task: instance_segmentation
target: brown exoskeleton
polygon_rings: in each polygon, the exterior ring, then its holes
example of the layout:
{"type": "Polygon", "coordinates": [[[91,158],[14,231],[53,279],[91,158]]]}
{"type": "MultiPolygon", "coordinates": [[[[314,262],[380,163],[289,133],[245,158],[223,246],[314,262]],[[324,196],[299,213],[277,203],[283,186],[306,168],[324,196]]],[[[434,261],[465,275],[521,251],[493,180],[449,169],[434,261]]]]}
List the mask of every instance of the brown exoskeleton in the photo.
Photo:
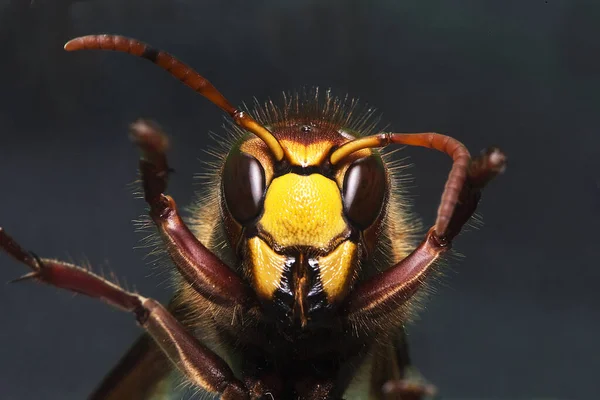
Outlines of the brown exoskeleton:
{"type": "Polygon", "coordinates": [[[145,333],[91,397],[95,399],[134,399],[169,398],[174,389],[167,379],[174,368],[195,389],[227,399],[341,399],[418,398],[431,392],[431,387],[408,381],[404,375],[409,364],[403,330],[411,309],[411,302],[439,258],[450,249],[452,241],[475,210],[483,187],[504,168],[505,156],[495,148],[472,160],[466,148],[454,138],[435,133],[373,133],[365,115],[353,115],[353,106],[328,96],[321,105],[318,97],[294,96],[279,107],[270,103],[255,110],[255,119],[247,112],[234,108],[207,80],[170,55],[135,40],[118,36],[102,35],[77,38],[66,44],[65,50],[100,49],[120,51],[142,57],[162,67],[230,115],[236,140],[222,159],[189,225],[182,220],[173,199],[165,194],[169,169],[165,155],[169,142],[156,126],[141,120],[132,126],[132,138],[142,152],[140,167],[145,200],[164,246],[177,270],[179,288],[168,309],[153,300],[125,290],[83,268],[52,259],[41,258],[25,250],[0,228],[0,248],[33,270],[20,279],[32,279],[97,298],[133,314],[145,333]],[[398,195],[399,185],[388,162],[376,149],[393,143],[432,148],[450,155],[454,162],[442,196],[435,224],[415,249],[411,239],[415,228],[398,195]]]}

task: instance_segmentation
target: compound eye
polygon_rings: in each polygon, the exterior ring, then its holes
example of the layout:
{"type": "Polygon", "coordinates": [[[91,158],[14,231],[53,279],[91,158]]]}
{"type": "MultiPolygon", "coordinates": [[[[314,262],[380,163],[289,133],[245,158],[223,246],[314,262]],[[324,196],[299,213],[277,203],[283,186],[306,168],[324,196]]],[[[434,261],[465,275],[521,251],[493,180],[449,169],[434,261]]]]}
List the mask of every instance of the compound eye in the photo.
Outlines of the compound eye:
{"type": "Polygon", "coordinates": [[[357,228],[364,230],[374,223],[382,210],[387,188],[387,178],[383,165],[380,160],[373,156],[368,156],[355,161],[350,165],[345,174],[343,186],[343,194],[344,210],[347,217],[357,228]]]}
{"type": "Polygon", "coordinates": [[[237,151],[235,151],[229,154],[224,167],[222,185],[226,205],[230,213],[239,223],[243,225],[254,220],[261,212],[265,188],[265,174],[263,168],[258,160],[249,154],[237,151]]]}

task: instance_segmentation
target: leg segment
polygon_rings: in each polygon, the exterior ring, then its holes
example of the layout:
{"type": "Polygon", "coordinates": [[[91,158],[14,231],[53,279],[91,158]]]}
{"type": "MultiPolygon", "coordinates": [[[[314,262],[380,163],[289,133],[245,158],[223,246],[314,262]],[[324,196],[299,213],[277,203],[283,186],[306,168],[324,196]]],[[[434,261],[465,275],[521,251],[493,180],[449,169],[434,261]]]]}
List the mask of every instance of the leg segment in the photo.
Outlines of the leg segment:
{"type": "Polygon", "coordinates": [[[475,211],[481,196],[481,191],[487,183],[504,170],[506,158],[502,152],[496,148],[492,147],[487,149],[479,156],[470,161],[467,171],[467,178],[459,193],[457,204],[452,215],[448,220],[448,224],[443,236],[439,236],[444,240],[450,242],[457,236],[464,225],[470,218],[475,211]]]}
{"type": "Polygon", "coordinates": [[[17,280],[34,279],[47,284],[100,299],[120,309],[134,313],[138,322],[154,339],[173,364],[194,384],[208,391],[221,394],[223,399],[248,399],[247,388],[235,378],[231,370],[224,361],[190,335],[180,323],[161,305],[153,299],[148,299],[136,294],[128,292],[118,286],[83,268],[56,260],[42,259],[24,250],[8,235],[0,227],[0,248],[20,262],[26,264],[33,270],[17,280]]]}
{"type": "Polygon", "coordinates": [[[190,285],[199,293],[214,303],[232,308],[239,305],[248,305],[252,298],[246,285],[234,272],[200,242],[184,223],[177,211],[176,204],[172,198],[164,194],[167,184],[167,180],[170,170],[167,164],[165,153],[168,143],[166,136],[154,125],[144,121],[139,121],[131,126],[132,140],[143,150],[140,165],[145,198],[150,207],[150,215],[157,226],[169,254],[179,271],[190,285]]]}
{"type": "Polygon", "coordinates": [[[392,267],[358,286],[350,295],[347,301],[347,315],[351,321],[360,321],[367,315],[373,318],[380,317],[393,310],[410,298],[420,287],[435,261],[444,253],[450,249],[452,240],[471,216],[475,210],[480,197],[480,191],[485,185],[504,168],[505,157],[498,149],[490,149],[469,163],[465,166],[466,182],[460,186],[460,191],[457,195],[456,206],[447,221],[446,227],[439,236],[435,226],[430,229],[422,243],[407,257],[392,267]]]}
{"type": "Polygon", "coordinates": [[[437,391],[435,387],[427,382],[423,377],[412,365],[410,358],[406,333],[402,326],[399,337],[394,342],[395,359],[397,360],[397,365],[400,371],[400,376],[387,381],[382,385],[381,390],[385,400],[425,400],[430,399],[435,395],[437,391]]]}
{"type": "Polygon", "coordinates": [[[421,400],[432,399],[437,393],[435,387],[424,382],[402,379],[404,380],[392,381],[388,381],[382,388],[385,400],[421,400]]]}
{"type": "Polygon", "coordinates": [[[422,243],[410,254],[404,259],[392,267],[361,284],[350,294],[347,303],[347,315],[350,320],[360,321],[367,315],[371,318],[378,318],[397,308],[398,304],[402,304],[407,300],[418,290],[434,263],[444,252],[448,250],[449,246],[439,242],[433,228],[430,229],[422,243]]]}

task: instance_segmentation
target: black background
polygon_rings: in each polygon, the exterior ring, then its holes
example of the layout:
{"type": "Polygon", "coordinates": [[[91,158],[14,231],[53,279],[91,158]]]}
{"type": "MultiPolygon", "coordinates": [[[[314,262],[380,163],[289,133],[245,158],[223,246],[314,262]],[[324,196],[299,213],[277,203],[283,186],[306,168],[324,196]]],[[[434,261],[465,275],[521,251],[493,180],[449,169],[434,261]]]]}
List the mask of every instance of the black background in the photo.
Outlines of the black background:
{"type": "MultiPolygon", "coordinates": [[[[331,87],[339,96],[347,93],[377,107],[393,131],[438,131],[454,135],[475,152],[493,143],[503,148],[510,158],[507,173],[489,186],[480,205],[485,227],[462,234],[454,245],[466,258],[452,261],[421,318],[410,330],[415,361],[425,375],[439,387],[445,398],[531,398],[590,399],[598,396],[599,344],[598,258],[595,253],[600,217],[599,133],[600,79],[600,2],[593,0],[314,1],[123,0],[78,2],[21,0],[0,2],[0,184],[1,190],[0,225],[39,255],[84,261],[114,272],[145,295],[168,301],[170,291],[164,276],[142,259],[148,250],[134,248],[141,237],[131,223],[144,211],[143,201],[134,199],[130,183],[136,179],[137,153],[127,138],[127,125],[141,115],[158,120],[172,137],[171,162],[177,171],[169,191],[182,206],[193,199],[193,174],[199,172],[211,131],[221,132],[222,116],[218,109],[150,63],[127,55],[104,52],[65,53],[61,47],[68,38],[89,33],[116,33],[135,37],[172,52],[207,77],[235,104],[280,97],[280,92],[307,86],[331,87]]],[[[29,283],[0,287],[0,397],[4,399],[83,399],[140,332],[132,317],[93,300],[29,283]]],[[[411,155],[411,193],[426,226],[431,225],[450,162],[435,152],[407,148],[398,157],[411,155]]],[[[5,256],[0,256],[0,281],[10,280],[26,270],[5,256]]]]}

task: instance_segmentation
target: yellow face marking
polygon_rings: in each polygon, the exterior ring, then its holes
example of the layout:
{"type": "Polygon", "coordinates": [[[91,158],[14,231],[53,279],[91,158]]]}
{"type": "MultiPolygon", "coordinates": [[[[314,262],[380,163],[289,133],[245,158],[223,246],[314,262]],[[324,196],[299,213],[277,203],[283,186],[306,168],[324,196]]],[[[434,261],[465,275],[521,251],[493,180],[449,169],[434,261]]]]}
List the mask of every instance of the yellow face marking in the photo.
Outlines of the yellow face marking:
{"type": "Polygon", "coordinates": [[[252,267],[251,267],[254,283],[254,287],[260,295],[268,299],[272,298],[275,291],[279,288],[287,257],[276,253],[264,241],[257,237],[248,240],[248,250],[252,267]]]}
{"type": "Polygon", "coordinates": [[[343,296],[351,281],[350,279],[353,272],[353,268],[356,258],[356,245],[352,242],[348,240],[337,247],[336,249],[326,256],[318,258],[317,260],[319,267],[321,281],[330,303],[343,296]]]}
{"type": "Polygon", "coordinates": [[[319,174],[313,174],[306,176],[289,173],[273,180],[266,193],[264,203],[264,213],[259,222],[259,228],[269,234],[277,246],[283,247],[305,245],[327,250],[333,239],[338,237],[347,230],[347,225],[342,216],[342,201],[340,191],[336,183],[319,174]]]}
{"type": "Polygon", "coordinates": [[[323,141],[311,143],[307,145],[290,140],[281,140],[280,142],[286,150],[287,156],[291,164],[304,167],[317,165],[321,164],[332,146],[332,143],[328,141],[323,141]]]}

